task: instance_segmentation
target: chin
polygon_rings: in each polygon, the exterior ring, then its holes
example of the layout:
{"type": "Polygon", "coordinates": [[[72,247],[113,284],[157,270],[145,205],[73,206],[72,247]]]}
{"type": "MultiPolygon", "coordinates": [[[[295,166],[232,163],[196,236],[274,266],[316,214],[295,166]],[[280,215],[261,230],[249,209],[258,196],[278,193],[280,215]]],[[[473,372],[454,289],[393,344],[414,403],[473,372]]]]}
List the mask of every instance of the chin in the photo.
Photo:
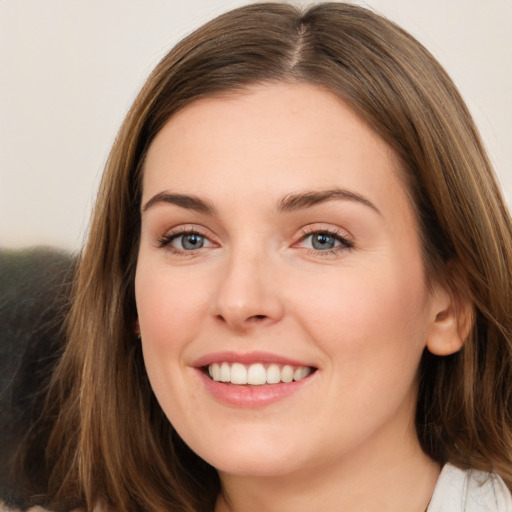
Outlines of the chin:
{"type": "Polygon", "coordinates": [[[215,460],[209,461],[221,474],[227,474],[246,477],[276,477],[285,476],[294,472],[300,468],[293,456],[289,455],[281,457],[277,457],[274,455],[263,455],[259,452],[242,456],[218,457],[215,460]]]}
{"type": "Polygon", "coordinates": [[[282,476],[294,472],[304,464],[304,449],[299,455],[297,447],[303,443],[288,438],[288,443],[283,443],[282,439],[274,439],[270,436],[265,436],[261,433],[257,436],[246,436],[244,440],[239,436],[230,440],[218,438],[207,445],[203,441],[200,446],[194,446],[194,443],[189,444],[192,450],[221,473],[243,476],[263,477],[282,476]]]}

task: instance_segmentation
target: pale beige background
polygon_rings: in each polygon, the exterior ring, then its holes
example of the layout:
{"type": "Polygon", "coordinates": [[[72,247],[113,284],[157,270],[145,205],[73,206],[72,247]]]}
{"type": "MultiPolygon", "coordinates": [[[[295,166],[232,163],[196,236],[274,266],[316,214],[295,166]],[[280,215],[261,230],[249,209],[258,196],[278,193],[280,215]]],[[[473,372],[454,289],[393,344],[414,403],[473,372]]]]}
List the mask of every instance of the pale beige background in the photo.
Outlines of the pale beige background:
{"type": "MultiPolygon", "coordinates": [[[[0,247],[22,247],[40,244],[54,245],[73,250],[79,249],[84,239],[91,207],[103,166],[117,130],[129,106],[151,69],[175,42],[200,24],[223,11],[248,2],[232,0],[26,0],[0,0],[0,247]]],[[[512,203],[512,0],[367,0],[364,4],[395,20],[423,42],[445,66],[459,87],[475,118],[504,187],[507,200],[512,203]]]]}

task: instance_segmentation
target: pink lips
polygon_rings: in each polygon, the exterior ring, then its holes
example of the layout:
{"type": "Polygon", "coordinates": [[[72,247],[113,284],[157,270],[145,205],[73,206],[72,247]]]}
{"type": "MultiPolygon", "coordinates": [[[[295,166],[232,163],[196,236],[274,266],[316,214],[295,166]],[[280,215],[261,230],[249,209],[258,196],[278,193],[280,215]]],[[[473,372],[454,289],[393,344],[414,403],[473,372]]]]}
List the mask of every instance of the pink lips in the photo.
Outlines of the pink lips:
{"type": "Polygon", "coordinates": [[[293,366],[311,366],[310,364],[274,354],[263,352],[254,352],[242,354],[229,351],[217,352],[202,357],[193,363],[193,367],[203,367],[216,362],[239,362],[243,364],[264,363],[275,363],[285,365],[287,364],[293,366]]]}
{"type": "Polygon", "coordinates": [[[301,380],[293,382],[254,386],[248,385],[238,385],[214,381],[205,373],[204,368],[211,364],[224,362],[233,363],[237,362],[247,365],[258,363],[274,363],[282,365],[290,365],[295,367],[310,366],[306,363],[277,355],[263,352],[253,352],[246,354],[242,354],[231,352],[218,352],[213,354],[209,354],[198,359],[193,365],[207,392],[217,401],[225,405],[240,408],[261,408],[284,399],[293,395],[310,382],[315,373],[301,380]]]}

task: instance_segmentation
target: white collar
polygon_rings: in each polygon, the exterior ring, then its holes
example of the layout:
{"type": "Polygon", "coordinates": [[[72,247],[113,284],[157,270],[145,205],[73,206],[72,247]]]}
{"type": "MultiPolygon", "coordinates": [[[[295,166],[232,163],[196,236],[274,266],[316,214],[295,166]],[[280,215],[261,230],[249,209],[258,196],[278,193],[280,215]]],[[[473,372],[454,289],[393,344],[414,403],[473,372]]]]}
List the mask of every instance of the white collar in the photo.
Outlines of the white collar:
{"type": "Polygon", "coordinates": [[[442,469],[431,500],[426,512],[512,512],[512,497],[504,482],[497,474],[474,470],[463,470],[447,463],[442,469]]]}

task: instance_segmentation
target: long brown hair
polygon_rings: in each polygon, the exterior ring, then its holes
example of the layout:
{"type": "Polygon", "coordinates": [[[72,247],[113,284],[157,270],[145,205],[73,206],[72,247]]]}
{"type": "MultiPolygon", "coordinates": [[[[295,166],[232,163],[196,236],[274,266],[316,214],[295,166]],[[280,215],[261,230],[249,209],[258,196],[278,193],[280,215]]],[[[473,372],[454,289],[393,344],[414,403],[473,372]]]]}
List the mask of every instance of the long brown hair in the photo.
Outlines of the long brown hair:
{"type": "Polygon", "coordinates": [[[48,488],[44,501],[62,509],[85,503],[89,510],[100,500],[119,510],[211,510],[220,487],[217,472],[187,448],[164,416],[150,388],[134,331],[135,316],[134,283],[140,226],[141,175],[145,154],[157,133],[174,113],[197,98],[226,93],[259,82],[290,81],[313,83],[338,94],[394,149],[406,168],[406,185],[417,213],[428,279],[440,281],[450,288],[456,301],[467,301],[473,306],[473,326],[461,352],[443,358],[425,352],[420,367],[420,385],[416,420],[418,436],[425,452],[437,462],[497,471],[512,488],[512,230],[510,218],[473,121],[456,88],[439,64],[417,41],[393,23],[361,7],[342,3],[319,4],[304,11],[284,3],[253,4],[227,13],[204,25],[177,45],[154,70],[126,118],[107,162],[93,216],[89,238],[79,265],[67,327],[68,343],[51,383],[44,421],[52,427],[47,446],[48,488]]]}

